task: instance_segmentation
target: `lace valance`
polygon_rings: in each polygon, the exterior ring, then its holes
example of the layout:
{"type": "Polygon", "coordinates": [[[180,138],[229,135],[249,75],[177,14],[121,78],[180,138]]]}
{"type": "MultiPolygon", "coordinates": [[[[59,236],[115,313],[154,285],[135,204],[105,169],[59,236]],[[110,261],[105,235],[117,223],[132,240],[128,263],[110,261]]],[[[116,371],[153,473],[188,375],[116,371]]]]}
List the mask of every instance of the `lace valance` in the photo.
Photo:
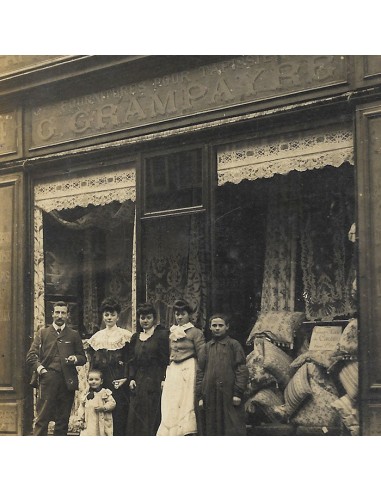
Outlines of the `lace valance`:
{"type": "Polygon", "coordinates": [[[328,165],[339,167],[344,161],[354,164],[353,133],[350,124],[343,124],[302,132],[286,134],[253,141],[241,142],[237,144],[220,147],[217,153],[218,177],[218,184],[222,185],[228,182],[239,184],[243,179],[252,180],[272,177],[276,174],[288,174],[291,170],[302,171],[322,168],[328,165]]]}
{"type": "Polygon", "coordinates": [[[136,188],[135,169],[110,170],[102,170],[96,174],[79,175],[46,181],[36,184],[35,189],[35,202],[37,206],[46,212],[57,210],[70,209],[77,206],[86,207],[89,205],[104,205],[116,201],[121,203],[127,200],[136,201],[136,188]]]}

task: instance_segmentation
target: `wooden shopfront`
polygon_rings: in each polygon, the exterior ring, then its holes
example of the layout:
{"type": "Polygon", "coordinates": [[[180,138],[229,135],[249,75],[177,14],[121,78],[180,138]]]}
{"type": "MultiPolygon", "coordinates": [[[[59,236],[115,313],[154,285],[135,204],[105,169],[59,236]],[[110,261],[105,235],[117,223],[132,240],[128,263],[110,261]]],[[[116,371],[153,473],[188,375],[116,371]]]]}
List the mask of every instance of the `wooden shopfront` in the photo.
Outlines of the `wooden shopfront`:
{"type": "MultiPolygon", "coordinates": [[[[328,325],[359,317],[359,390],[357,399],[361,435],[380,435],[381,429],[380,303],[381,287],[381,259],[378,255],[380,154],[381,124],[381,56],[260,56],[34,56],[0,57],[0,250],[2,285],[0,316],[0,435],[29,435],[33,417],[33,396],[23,359],[36,330],[49,321],[51,302],[63,298],[70,304],[71,322],[85,339],[101,327],[97,308],[103,296],[111,294],[122,299],[122,327],[135,331],[135,305],[146,299],[154,303],[164,324],[172,322],[171,304],[177,297],[186,297],[195,308],[195,322],[205,330],[208,316],[215,310],[231,313],[233,335],[250,351],[246,341],[261,311],[303,312],[306,316],[298,334],[306,334],[315,324],[328,325]],[[357,278],[357,299],[353,298],[352,285],[357,278]]],[[[301,349],[303,335],[289,350],[301,349]]]]}

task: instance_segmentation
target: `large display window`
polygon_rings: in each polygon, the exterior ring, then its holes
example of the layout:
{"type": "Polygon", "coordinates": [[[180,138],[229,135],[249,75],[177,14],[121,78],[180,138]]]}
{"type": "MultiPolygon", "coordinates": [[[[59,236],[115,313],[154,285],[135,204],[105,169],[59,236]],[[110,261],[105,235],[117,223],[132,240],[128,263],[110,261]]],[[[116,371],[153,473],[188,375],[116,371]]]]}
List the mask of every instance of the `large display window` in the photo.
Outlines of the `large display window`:
{"type": "Polygon", "coordinates": [[[69,302],[71,321],[84,338],[90,336],[99,329],[99,305],[104,296],[113,295],[118,297],[122,304],[121,322],[124,328],[135,329],[134,313],[136,268],[135,261],[135,169],[126,166],[115,169],[103,169],[82,174],[73,172],[69,177],[58,177],[42,180],[35,185],[34,238],[34,295],[35,326],[36,330],[50,321],[51,304],[60,299],[69,302]]]}
{"type": "Polygon", "coordinates": [[[250,378],[246,394],[247,424],[252,434],[324,435],[359,434],[358,399],[357,327],[355,212],[355,174],[351,125],[345,123],[336,126],[242,142],[217,148],[218,186],[216,193],[215,287],[214,302],[217,310],[227,310],[231,316],[234,335],[246,349],[250,378]]]}

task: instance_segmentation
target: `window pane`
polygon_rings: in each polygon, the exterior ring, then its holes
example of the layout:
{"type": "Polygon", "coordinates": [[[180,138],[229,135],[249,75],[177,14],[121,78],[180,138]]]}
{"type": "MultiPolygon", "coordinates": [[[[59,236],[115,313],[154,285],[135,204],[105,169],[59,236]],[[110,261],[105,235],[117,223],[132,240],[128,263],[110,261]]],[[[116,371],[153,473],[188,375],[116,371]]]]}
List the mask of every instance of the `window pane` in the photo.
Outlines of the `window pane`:
{"type": "Polygon", "coordinates": [[[168,217],[144,221],[142,238],[143,244],[142,254],[143,262],[143,276],[145,287],[145,298],[156,306],[160,322],[169,328],[174,321],[172,309],[173,302],[181,297],[187,300],[194,310],[193,319],[194,324],[200,328],[205,327],[206,317],[206,298],[207,270],[205,250],[205,214],[194,214],[186,216],[168,217]]]}
{"type": "Polygon", "coordinates": [[[202,205],[202,156],[200,148],[195,150],[185,151],[163,156],[156,156],[145,160],[145,212],[151,212],[184,208],[202,205]]]}
{"type": "Polygon", "coordinates": [[[80,207],[47,213],[43,215],[45,289],[45,302],[46,322],[51,323],[52,305],[60,299],[70,303],[70,325],[79,331],[82,336],[90,336],[101,328],[102,322],[99,312],[99,306],[105,296],[114,296],[121,302],[122,310],[118,323],[122,328],[131,328],[132,318],[132,301],[131,297],[132,285],[132,261],[134,218],[135,204],[129,200],[122,204],[117,202],[96,206],[80,207]]]}
{"type": "Polygon", "coordinates": [[[354,317],[357,307],[352,292],[356,261],[354,244],[348,238],[348,233],[355,219],[354,194],[354,167],[344,163],[340,168],[326,167],[322,169],[298,173],[294,171],[285,176],[277,175],[270,179],[246,181],[236,184],[227,183],[217,189],[216,212],[216,248],[214,293],[217,310],[227,310],[232,316],[232,328],[237,330],[236,337],[244,344],[260,312],[273,311],[303,311],[308,321],[321,320],[326,321],[354,317]]]}

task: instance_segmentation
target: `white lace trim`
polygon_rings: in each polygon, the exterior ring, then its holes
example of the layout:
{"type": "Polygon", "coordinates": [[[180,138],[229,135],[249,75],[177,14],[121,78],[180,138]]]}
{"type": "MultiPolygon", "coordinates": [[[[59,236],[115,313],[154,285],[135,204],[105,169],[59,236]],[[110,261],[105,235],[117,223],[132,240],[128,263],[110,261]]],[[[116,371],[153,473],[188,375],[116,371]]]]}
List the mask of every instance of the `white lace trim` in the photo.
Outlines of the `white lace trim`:
{"type": "Polygon", "coordinates": [[[170,333],[169,338],[176,341],[176,340],[187,337],[185,331],[195,326],[190,322],[187,323],[181,326],[179,325],[172,325],[170,328],[170,333]]]}
{"type": "Polygon", "coordinates": [[[88,341],[88,344],[95,350],[105,349],[108,350],[115,350],[120,349],[124,347],[126,343],[130,342],[132,334],[129,330],[118,327],[117,329],[110,332],[108,329],[103,329],[94,334],[88,341]]]}
{"type": "Polygon", "coordinates": [[[82,175],[84,176],[74,175],[69,178],[61,179],[57,178],[53,180],[41,182],[35,185],[34,193],[36,205],[47,212],[54,210],[70,209],[78,206],[85,207],[89,205],[104,205],[114,201],[123,202],[129,200],[136,201],[136,186],[135,169],[123,169],[110,172],[105,170],[100,174],[82,175]]]}
{"type": "Polygon", "coordinates": [[[339,126],[325,128],[318,130],[290,134],[253,141],[240,143],[222,147],[217,151],[218,179],[219,185],[229,182],[236,184],[245,179],[252,180],[263,178],[269,178],[277,174],[288,174],[291,170],[302,171],[322,168],[328,165],[338,167],[344,162],[354,163],[353,134],[350,126],[346,124],[339,126]]]}

